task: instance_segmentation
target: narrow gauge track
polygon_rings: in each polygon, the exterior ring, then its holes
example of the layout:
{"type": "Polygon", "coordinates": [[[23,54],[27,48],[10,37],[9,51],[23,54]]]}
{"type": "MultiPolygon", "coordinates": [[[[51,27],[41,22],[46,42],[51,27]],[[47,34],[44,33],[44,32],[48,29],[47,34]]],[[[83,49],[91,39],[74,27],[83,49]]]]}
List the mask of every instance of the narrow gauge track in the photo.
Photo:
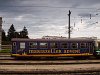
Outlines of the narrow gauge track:
{"type": "Polygon", "coordinates": [[[41,59],[35,59],[37,58],[33,59],[26,59],[20,60],[22,59],[18,60],[17,58],[17,60],[13,58],[9,55],[0,55],[0,65],[62,65],[75,64],[100,64],[100,60],[93,58],[88,59],[84,60],[78,60],[71,58],[64,58],[50,59],[43,59],[45,58],[41,59]]]}
{"type": "Polygon", "coordinates": [[[30,72],[26,71],[19,71],[21,72],[17,71],[0,71],[0,74],[5,75],[13,75],[11,74],[15,75],[19,74],[18,75],[20,74],[21,75],[100,75],[100,70],[96,70],[86,71],[82,70],[84,71],[72,71],[74,72],[68,71],[70,72],[66,71],[28,71],[30,72]]]}
{"type": "Polygon", "coordinates": [[[26,60],[17,60],[13,58],[12,58],[8,55],[9,56],[5,55],[7,56],[3,55],[5,56],[2,55],[0,58],[1,58],[0,61],[0,74],[8,75],[15,74],[15,75],[18,74],[22,74],[26,75],[25,74],[31,75],[35,74],[34,75],[42,74],[51,75],[51,74],[53,75],[57,74],[58,75],[100,75],[100,68],[98,68],[100,63],[100,60],[94,59],[95,58],[91,59],[81,60],[76,60],[71,58],[67,58],[61,59],[63,58],[58,59],[54,60],[56,59],[42,59],[44,60],[40,59],[26,60]],[[66,68],[69,68],[73,69],[73,66],[72,68],[68,65],[74,66],[75,64],[76,69],[74,70],[66,70],[66,68]],[[84,66],[88,67],[86,66],[90,65],[92,66],[90,70],[90,68],[87,68],[83,69],[84,66]],[[32,66],[34,67],[32,68],[37,67],[36,69],[28,69],[32,66]],[[95,66],[98,65],[98,66],[94,68],[92,65],[93,65],[96,64],[95,66]],[[54,67],[61,66],[62,64],[63,68],[61,67],[56,68],[54,67]],[[44,66],[49,66],[47,67],[51,69],[44,68],[44,66]],[[20,69],[22,65],[23,69],[20,69]],[[26,66],[28,68],[23,68],[26,66]],[[83,67],[80,65],[84,65],[83,67]],[[76,67],[78,66],[79,68],[76,67]],[[9,68],[11,69],[6,69],[9,68]],[[11,68],[12,66],[12,70],[11,68]],[[41,66],[43,67],[40,67],[41,66]],[[2,68],[3,67],[5,68],[2,68]],[[98,69],[95,69],[96,68],[98,69]]]}
{"type": "Polygon", "coordinates": [[[13,60],[15,59],[10,56],[0,56],[0,60],[13,60]]]}
{"type": "Polygon", "coordinates": [[[81,64],[100,64],[100,60],[1,60],[0,63],[0,65],[68,65],[81,64]]]}

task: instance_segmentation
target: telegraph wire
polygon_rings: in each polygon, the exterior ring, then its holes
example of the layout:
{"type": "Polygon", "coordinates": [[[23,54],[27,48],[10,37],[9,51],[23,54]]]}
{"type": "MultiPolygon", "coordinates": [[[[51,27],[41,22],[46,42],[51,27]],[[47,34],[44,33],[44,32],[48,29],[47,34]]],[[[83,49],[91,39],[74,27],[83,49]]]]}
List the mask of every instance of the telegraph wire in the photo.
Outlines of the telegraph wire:
{"type": "Polygon", "coordinates": [[[41,7],[53,8],[67,8],[80,9],[88,9],[86,10],[91,9],[93,9],[100,10],[100,8],[92,8],[94,7],[90,8],[86,8],[82,7],[81,8],[77,7],[71,7],[61,6],[63,7],[55,6],[41,6],[43,5],[39,6],[32,6],[34,5],[30,6],[32,5],[26,6],[15,6],[11,5],[13,6],[7,5],[0,5],[0,7],[39,7],[43,8],[41,7]]]}

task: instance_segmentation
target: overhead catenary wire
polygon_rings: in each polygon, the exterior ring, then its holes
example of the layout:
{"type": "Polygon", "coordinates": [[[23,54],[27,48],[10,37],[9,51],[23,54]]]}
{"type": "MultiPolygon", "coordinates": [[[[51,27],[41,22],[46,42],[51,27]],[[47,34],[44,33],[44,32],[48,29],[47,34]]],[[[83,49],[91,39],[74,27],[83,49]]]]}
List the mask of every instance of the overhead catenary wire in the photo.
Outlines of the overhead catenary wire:
{"type": "MultiPolygon", "coordinates": [[[[85,10],[85,9],[87,10],[87,9],[90,9],[91,10],[92,9],[100,11],[98,9],[100,8],[79,8],[77,7],[77,8],[74,8],[74,7],[65,7],[65,6],[59,7],[59,6],[39,6],[38,4],[37,6],[29,5],[29,6],[15,6],[14,4],[12,7],[11,5],[6,5],[6,6],[3,5],[0,5],[0,7],[11,7],[12,8],[13,7],[14,8],[14,7],[25,7],[26,8],[26,7],[40,7],[41,9],[42,7],[46,7],[46,8],[71,8],[71,9],[80,9],[81,10],[81,9],[84,9],[85,10]]],[[[81,18],[75,18],[75,19],[81,19],[81,23],[83,22],[83,19],[88,19],[88,18],[81,17],[81,18]]],[[[40,18],[26,17],[26,18],[32,18],[32,19],[40,19],[40,18]]],[[[93,17],[91,16],[92,14],[90,14],[90,20],[93,17]]],[[[6,17],[6,18],[11,18],[11,17],[6,17]]],[[[98,15],[98,13],[94,15],[98,15]]],[[[45,19],[45,18],[42,18],[42,19],[45,19]]],[[[59,17],[58,19],[60,19],[59,17]]],[[[12,18],[14,18],[12,17],[12,18]]],[[[19,11],[20,12],[20,11],[19,11]]],[[[78,12],[78,11],[77,11],[78,12]]],[[[25,18],[25,17],[24,17],[25,18]]],[[[47,18],[46,18],[47,19],[47,18]]]]}
{"type": "Polygon", "coordinates": [[[74,7],[62,6],[52,6],[40,5],[0,5],[0,7],[13,7],[11,8],[18,7],[26,7],[24,8],[29,7],[36,7],[45,8],[43,7],[50,8],[68,8],[72,9],[70,8],[75,9],[87,9],[88,10],[89,9],[100,10],[100,8],[95,7],[93,8],[94,7],[89,8],[88,6],[88,8],[84,7],[74,7]]]}

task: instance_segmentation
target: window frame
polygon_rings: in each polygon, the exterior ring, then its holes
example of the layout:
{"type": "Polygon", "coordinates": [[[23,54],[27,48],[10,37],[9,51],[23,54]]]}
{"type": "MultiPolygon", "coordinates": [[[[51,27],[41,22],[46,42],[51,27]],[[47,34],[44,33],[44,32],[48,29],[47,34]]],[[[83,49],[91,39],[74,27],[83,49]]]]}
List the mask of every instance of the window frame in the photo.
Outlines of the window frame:
{"type": "Polygon", "coordinates": [[[68,49],[68,43],[66,42],[60,42],[60,48],[63,49],[68,49]],[[66,44],[67,45],[62,45],[62,44],[66,44]],[[62,47],[65,46],[67,47],[62,47]]]}
{"type": "Polygon", "coordinates": [[[48,49],[48,42],[39,42],[39,48],[42,49],[48,49]],[[44,47],[42,47],[41,43],[45,43],[44,47]]]}
{"type": "Polygon", "coordinates": [[[16,47],[16,42],[13,42],[12,45],[13,45],[12,48],[15,49],[16,47]]]}
{"type": "Polygon", "coordinates": [[[82,49],[87,48],[87,43],[80,43],[80,48],[82,49]],[[84,47],[82,47],[82,44],[84,44],[84,47]]]}
{"type": "Polygon", "coordinates": [[[78,49],[78,45],[80,44],[77,43],[70,43],[71,50],[72,49],[78,49]],[[75,48],[71,45],[73,44],[77,44],[75,45],[76,47],[75,48]]]}
{"type": "Polygon", "coordinates": [[[58,45],[59,46],[58,42],[50,42],[50,48],[53,49],[58,49],[58,45]],[[52,46],[51,43],[55,43],[56,44],[52,46]]]}
{"type": "Polygon", "coordinates": [[[20,45],[20,49],[25,49],[26,48],[26,43],[25,42],[20,42],[19,46],[20,45]],[[22,43],[24,43],[24,45],[21,45],[22,43]],[[22,47],[22,48],[21,48],[22,47]],[[24,47],[24,48],[23,48],[24,47]]]}
{"type": "Polygon", "coordinates": [[[16,46],[16,42],[13,42],[13,46],[16,46]]]}
{"type": "Polygon", "coordinates": [[[37,49],[38,45],[38,43],[36,42],[30,42],[29,43],[29,48],[32,49],[37,49]],[[32,45],[36,47],[33,47],[32,46],[31,48],[31,43],[32,43],[32,45]],[[34,44],[33,43],[37,44],[36,45],[33,45],[34,44]]]}

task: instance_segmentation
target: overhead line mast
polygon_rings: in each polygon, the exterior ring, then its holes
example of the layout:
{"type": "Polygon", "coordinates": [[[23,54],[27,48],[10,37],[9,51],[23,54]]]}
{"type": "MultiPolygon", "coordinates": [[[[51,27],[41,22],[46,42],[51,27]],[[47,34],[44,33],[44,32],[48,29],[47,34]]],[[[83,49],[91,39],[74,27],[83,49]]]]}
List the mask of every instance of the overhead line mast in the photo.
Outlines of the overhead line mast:
{"type": "Polygon", "coordinates": [[[0,50],[1,50],[2,38],[2,17],[0,17],[0,50]]]}
{"type": "Polygon", "coordinates": [[[70,27],[71,29],[70,23],[70,19],[71,11],[69,9],[69,12],[68,17],[69,15],[68,19],[69,17],[68,28],[68,39],[70,39],[71,30],[70,27]]]}

